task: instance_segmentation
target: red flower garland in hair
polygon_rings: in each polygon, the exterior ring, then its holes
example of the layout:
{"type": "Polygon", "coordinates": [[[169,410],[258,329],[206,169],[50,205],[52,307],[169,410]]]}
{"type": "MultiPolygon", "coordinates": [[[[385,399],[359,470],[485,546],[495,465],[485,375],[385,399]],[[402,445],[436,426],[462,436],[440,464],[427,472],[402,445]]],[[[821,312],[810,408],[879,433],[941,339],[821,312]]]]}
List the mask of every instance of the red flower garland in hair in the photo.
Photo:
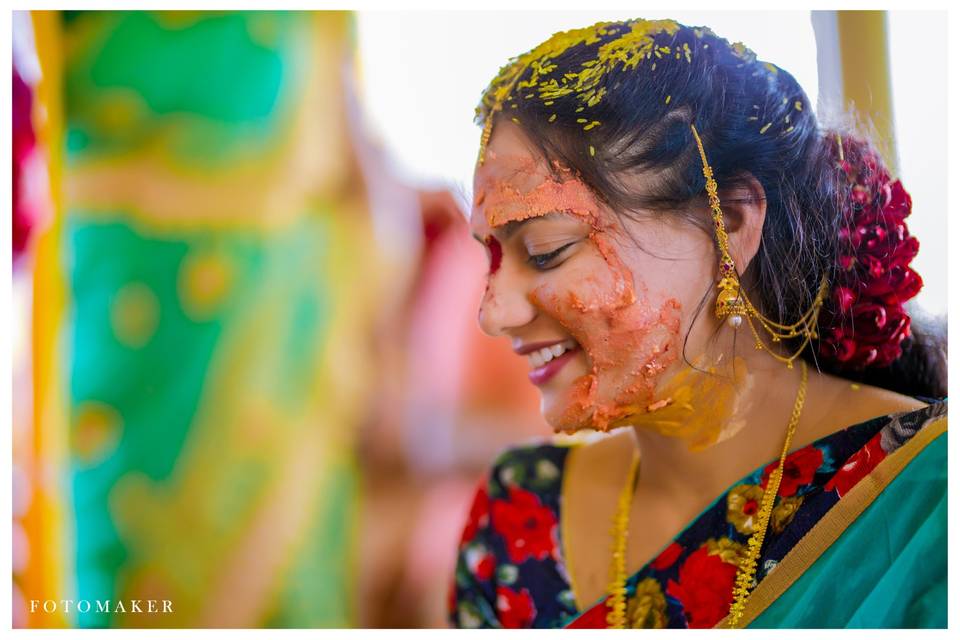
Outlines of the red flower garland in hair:
{"type": "Polygon", "coordinates": [[[834,162],[847,182],[849,196],[842,203],[843,226],[840,233],[839,273],[820,318],[819,354],[846,369],[889,366],[902,354],[901,342],[910,335],[910,318],[903,308],[905,302],[917,295],[922,286],[922,278],[908,265],[918,252],[919,241],[909,233],[904,219],[911,213],[912,200],[899,180],[892,181],[877,153],[864,142],[853,138],[843,137],[832,145],[834,162]]]}

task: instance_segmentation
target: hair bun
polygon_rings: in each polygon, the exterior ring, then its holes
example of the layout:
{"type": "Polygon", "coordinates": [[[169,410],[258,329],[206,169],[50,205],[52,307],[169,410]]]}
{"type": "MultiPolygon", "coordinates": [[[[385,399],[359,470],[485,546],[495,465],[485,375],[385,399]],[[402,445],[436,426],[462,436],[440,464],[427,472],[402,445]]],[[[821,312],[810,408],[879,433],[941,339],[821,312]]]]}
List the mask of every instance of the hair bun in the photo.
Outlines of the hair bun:
{"type": "Polygon", "coordinates": [[[901,342],[910,335],[910,318],[904,309],[904,303],[918,294],[923,280],[909,265],[918,252],[919,241],[909,234],[905,221],[911,211],[912,199],[899,180],[892,180],[877,152],[863,139],[828,131],[827,140],[839,187],[838,202],[841,218],[836,275],[830,296],[820,316],[819,356],[835,363],[838,368],[859,370],[868,367],[888,367],[902,354],[901,342]]]}

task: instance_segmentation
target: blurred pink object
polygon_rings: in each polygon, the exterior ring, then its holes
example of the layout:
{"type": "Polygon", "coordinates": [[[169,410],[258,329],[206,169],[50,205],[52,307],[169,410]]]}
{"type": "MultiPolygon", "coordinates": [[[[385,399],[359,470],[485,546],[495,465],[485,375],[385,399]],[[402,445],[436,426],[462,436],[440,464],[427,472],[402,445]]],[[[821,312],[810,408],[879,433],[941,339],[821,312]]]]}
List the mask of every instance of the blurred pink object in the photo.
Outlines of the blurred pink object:
{"type": "Polygon", "coordinates": [[[13,173],[12,180],[12,249],[13,263],[15,267],[29,251],[30,242],[46,214],[47,198],[46,190],[47,184],[45,166],[37,144],[37,138],[32,117],[34,102],[34,92],[14,66],[13,70],[12,105],[12,154],[13,173]]]}

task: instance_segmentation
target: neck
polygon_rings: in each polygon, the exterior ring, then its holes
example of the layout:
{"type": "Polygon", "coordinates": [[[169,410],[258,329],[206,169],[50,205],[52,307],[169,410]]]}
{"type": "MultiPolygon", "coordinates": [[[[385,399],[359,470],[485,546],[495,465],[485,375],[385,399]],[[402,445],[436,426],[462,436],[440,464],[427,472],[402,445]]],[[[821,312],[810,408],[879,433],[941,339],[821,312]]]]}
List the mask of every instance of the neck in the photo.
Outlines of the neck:
{"type": "Polygon", "coordinates": [[[715,376],[697,373],[697,381],[688,384],[690,414],[685,423],[687,430],[682,438],[662,428],[653,428],[643,420],[633,426],[641,453],[640,477],[637,490],[648,490],[665,499],[701,504],[705,496],[714,496],[734,482],[759,466],[778,457],[783,446],[801,378],[799,362],[791,369],[757,352],[737,362],[738,374],[724,378],[727,382],[719,385],[715,376]]]}

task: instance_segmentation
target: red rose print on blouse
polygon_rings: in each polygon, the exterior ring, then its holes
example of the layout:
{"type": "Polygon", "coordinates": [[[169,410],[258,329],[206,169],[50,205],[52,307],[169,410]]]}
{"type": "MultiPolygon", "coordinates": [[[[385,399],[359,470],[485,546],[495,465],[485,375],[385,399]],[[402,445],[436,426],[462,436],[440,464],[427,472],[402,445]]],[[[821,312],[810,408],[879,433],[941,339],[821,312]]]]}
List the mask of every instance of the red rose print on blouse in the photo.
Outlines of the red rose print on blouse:
{"type": "Polygon", "coordinates": [[[492,519],[494,530],[504,538],[511,562],[519,563],[531,557],[542,560],[555,555],[555,530],[557,523],[554,513],[542,504],[536,494],[511,485],[507,500],[494,500],[492,504],[492,519]]]}
{"type": "Polygon", "coordinates": [[[705,544],[689,556],[680,568],[678,576],[679,581],[669,580],[667,586],[667,594],[676,599],[682,604],[689,628],[711,628],[727,614],[732,600],[733,587],[737,570],[737,565],[723,561],[720,555],[711,555],[705,544]]]}
{"type": "Polygon", "coordinates": [[[676,542],[672,542],[669,546],[660,553],[651,563],[651,567],[655,570],[662,570],[667,568],[674,564],[683,551],[683,547],[676,542]]]}
{"type": "Polygon", "coordinates": [[[499,620],[504,628],[526,628],[530,627],[536,615],[536,610],[530,592],[525,588],[515,591],[505,586],[497,586],[496,605],[499,620]]]}
{"type": "Polygon", "coordinates": [[[492,577],[495,567],[495,557],[489,549],[482,545],[477,545],[469,548],[465,555],[467,567],[471,574],[480,580],[488,580],[492,577]]]}
{"type": "MultiPolygon", "coordinates": [[[[794,496],[802,486],[811,483],[818,468],[822,465],[824,457],[821,449],[815,446],[809,446],[791,453],[786,457],[783,474],[778,492],[778,496],[787,497],[794,496]]],[[[766,489],[770,474],[779,466],[779,460],[770,464],[764,469],[761,482],[761,486],[766,489]]]]}
{"type": "Polygon", "coordinates": [[[489,514],[489,501],[485,486],[481,485],[478,489],[471,505],[469,516],[460,540],[460,544],[462,545],[473,539],[479,528],[487,525],[489,514]]]}
{"type": "Polygon", "coordinates": [[[887,456],[880,443],[881,434],[879,433],[872,438],[863,447],[850,457],[847,461],[829,481],[824,487],[824,491],[831,491],[835,488],[840,498],[846,494],[863,478],[871,471],[887,456]]]}

